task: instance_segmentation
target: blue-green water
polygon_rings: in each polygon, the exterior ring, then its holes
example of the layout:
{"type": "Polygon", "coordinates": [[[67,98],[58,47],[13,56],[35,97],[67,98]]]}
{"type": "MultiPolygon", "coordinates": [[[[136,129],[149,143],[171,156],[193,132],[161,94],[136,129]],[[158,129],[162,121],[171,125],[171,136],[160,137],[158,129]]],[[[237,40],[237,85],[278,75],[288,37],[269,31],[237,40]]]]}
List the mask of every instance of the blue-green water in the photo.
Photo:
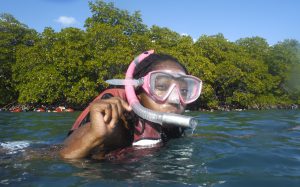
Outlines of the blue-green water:
{"type": "Polygon", "coordinates": [[[169,141],[166,145],[158,150],[152,151],[145,155],[120,161],[106,161],[102,162],[85,159],[74,161],[65,161],[56,156],[57,146],[62,142],[75,119],[79,113],[0,113],[0,185],[21,186],[74,186],[90,186],[98,185],[109,186],[222,186],[300,186],[300,110],[272,110],[267,111],[220,112],[208,113],[192,113],[201,119],[202,124],[197,127],[193,136],[186,137],[169,141]]]}

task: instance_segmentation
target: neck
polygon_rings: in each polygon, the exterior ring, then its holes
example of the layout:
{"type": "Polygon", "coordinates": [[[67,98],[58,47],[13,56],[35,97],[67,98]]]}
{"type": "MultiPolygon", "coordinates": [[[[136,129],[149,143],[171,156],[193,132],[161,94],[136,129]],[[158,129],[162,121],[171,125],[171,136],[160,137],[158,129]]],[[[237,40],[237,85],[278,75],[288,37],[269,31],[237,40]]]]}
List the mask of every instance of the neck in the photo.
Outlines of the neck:
{"type": "Polygon", "coordinates": [[[154,146],[162,142],[162,129],[161,125],[150,122],[146,120],[141,119],[140,118],[135,127],[134,136],[134,140],[133,145],[146,146],[154,146]]]}

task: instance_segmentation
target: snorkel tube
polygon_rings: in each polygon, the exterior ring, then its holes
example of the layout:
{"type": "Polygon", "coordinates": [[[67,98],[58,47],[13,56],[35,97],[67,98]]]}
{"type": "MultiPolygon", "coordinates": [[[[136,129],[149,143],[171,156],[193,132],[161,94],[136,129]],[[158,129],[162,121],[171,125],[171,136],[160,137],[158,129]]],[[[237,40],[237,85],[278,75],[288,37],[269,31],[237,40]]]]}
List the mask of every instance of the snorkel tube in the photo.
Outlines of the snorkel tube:
{"type": "MultiPolygon", "coordinates": [[[[128,103],[129,103],[135,113],[140,117],[146,120],[163,125],[173,125],[181,127],[190,128],[194,129],[197,125],[198,124],[198,120],[193,117],[176,114],[172,113],[158,112],[151,110],[142,106],[139,101],[136,95],[134,85],[126,84],[125,85],[125,91],[128,103]]],[[[153,54],[155,50],[151,50],[145,52],[141,54],[132,61],[126,73],[126,80],[133,80],[133,74],[137,65],[145,58],[151,54],[153,54]]]]}

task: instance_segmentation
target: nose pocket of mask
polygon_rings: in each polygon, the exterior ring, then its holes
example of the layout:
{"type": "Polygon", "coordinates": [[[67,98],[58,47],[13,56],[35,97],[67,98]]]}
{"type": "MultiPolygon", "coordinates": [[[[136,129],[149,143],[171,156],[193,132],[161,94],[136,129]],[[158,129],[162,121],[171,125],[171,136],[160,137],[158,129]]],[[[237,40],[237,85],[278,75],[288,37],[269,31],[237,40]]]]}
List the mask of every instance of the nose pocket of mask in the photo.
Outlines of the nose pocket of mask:
{"type": "Polygon", "coordinates": [[[167,99],[168,102],[174,104],[180,104],[180,98],[178,94],[175,89],[178,89],[174,87],[171,92],[168,98],[167,99]]]}

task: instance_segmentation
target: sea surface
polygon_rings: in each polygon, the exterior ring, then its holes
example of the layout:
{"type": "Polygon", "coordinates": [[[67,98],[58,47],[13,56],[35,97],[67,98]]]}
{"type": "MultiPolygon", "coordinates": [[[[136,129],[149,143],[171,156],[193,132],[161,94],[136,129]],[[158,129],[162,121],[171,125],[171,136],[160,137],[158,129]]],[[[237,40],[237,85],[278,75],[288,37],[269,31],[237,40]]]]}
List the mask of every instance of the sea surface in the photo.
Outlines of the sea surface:
{"type": "Polygon", "coordinates": [[[285,187],[300,186],[300,110],[267,110],[265,111],[216,112],[191,112],[186,114],[198,117],[200,122],[192,135],[189,131],[185,137],[171,140],[162,147],[154,149],[140,149],[129,152],[127,157],[119,160],[107,161],[98,161],[89,159],[69,160],[61,160],[57,154],[68,132],[79,113],[36,113],[32,112],[16,113],[0,112],[0,186],[130,186],[251,186],[281,186],[285,187]]]}

